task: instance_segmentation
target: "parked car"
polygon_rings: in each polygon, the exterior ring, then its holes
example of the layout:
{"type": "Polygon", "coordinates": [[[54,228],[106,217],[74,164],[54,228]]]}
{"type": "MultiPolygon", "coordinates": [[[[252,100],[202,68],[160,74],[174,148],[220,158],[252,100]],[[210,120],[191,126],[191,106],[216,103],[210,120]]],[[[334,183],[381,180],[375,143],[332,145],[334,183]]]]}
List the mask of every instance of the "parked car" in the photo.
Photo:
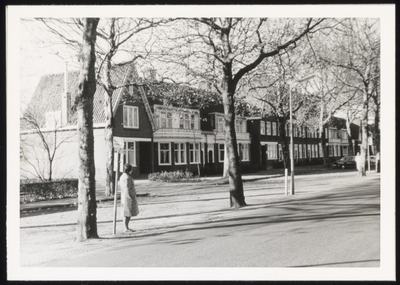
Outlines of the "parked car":
{"type": "Polygon", "coordinates": [[[348,168],[356,168],[356,165],[355,156],[345,156],[341,158],[340,159],[333,162],[332,163],[332,167],[345,169],[348,168]]]}

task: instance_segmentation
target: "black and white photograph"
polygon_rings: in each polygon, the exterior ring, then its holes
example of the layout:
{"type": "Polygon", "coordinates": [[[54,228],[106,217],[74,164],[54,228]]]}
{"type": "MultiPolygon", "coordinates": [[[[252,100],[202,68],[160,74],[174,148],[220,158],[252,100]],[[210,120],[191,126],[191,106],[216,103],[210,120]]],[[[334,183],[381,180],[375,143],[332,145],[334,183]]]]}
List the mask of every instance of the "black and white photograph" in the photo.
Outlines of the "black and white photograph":
{"type": "Polygon", "coordinates": [[[264,281],[331,280],[348,281],[395,280],[395,6],[388,4],[318,5],[183,5],[79,6],[6,6],[7,112],[7,280],[97,280],[120,281],[159,280],[233,280],[264,281]]]}

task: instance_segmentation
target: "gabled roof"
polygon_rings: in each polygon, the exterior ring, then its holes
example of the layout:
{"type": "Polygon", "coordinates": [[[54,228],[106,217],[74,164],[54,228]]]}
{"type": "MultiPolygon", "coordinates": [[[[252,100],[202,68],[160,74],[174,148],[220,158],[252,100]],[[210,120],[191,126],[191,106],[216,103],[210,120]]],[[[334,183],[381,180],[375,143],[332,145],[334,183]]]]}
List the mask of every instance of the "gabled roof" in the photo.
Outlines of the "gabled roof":
{"type": "MultiPolygon", "coordinates": [[[[27,108],[26,112],[34,113],[38,121],[43,127],[45,123],[45,116],[46,112],[61,111],[61,99],[64,93],[64,80],[65,73],[61,73],[59,74],[52,74],[42,76],[27,108]]],[[[111,79],[114,85],[117,86],[123,85],[132,80],[137,74],[133,63],[126,63],[128,64],[117,65],[112,68],[111,75],[111,79]]],[[[106,93],[104,89],[101,85],[97,84],[93,105],[93,123],[105,123],[104,104],[106,93]]],[[[78,89],[79,71],[68,71],[67,90],[71,97],[71,106],[74,105],[76,94],[78,89]]],[[[119,103],[123,88],[117,88],[112,95],[113,107],[113,111],[119,103]]],[[[70,115],[68,119],[69,125],[76,125],[76,113],[70,110],[70,115]]],[[[21,125],[21,128],[25,128],[26,126],[21,125]]]]}

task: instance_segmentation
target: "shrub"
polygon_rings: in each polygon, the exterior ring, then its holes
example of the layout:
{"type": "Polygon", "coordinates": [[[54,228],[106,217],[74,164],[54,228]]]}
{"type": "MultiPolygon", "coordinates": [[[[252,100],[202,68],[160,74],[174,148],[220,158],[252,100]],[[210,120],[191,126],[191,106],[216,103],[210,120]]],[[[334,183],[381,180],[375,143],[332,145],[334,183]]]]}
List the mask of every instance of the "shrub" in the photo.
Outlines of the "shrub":
{"type": "Polygon", "coordinates": [[[165,171],[153,173],[150,173],[148,177],[150,181],[171,182],[184,182],[191,181],[195,180],[195,177],[192,172],[191,172],[187,170],[185,171],[180,170],[176,171],[170,172],[165,171]]]}
{"type": "Polygon", "coordinates": [[[20,187],[20,203],[26,203],[46,200],[61,199],[61,198],[76,197],[78,196],[78,179],[65,179],[63,180],[58,180],[46,182],[34,182],[30,180],[21,180],[20,187]]]}

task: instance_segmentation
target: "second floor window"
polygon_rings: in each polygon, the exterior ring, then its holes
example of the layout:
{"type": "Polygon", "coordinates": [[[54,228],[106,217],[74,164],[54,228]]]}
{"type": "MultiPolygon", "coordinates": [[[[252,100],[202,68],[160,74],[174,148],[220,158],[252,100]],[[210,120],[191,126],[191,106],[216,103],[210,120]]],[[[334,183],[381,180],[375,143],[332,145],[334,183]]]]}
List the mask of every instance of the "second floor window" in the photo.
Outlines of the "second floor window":
{"type": "Polygon", "coordinates": [[[199,115],[197,114],[181,113],[179,116],[179,128],[182,129],[199,129],[199,115]]]}
{"type": "Polygon", "coordinates": [[[275,136],[277,135],[277,129],[276,122],[272,122],[272,135],[275,136]]]}
{"type": "Polygon", "coordinates": [[[242,125],[242,120],[235,120],[235,129],[236,133],[241,133],[243,132],[242,125]]]}
{"type": "Polygon", "coordinates": [[[267,135],[271,135],[272,134],[271,129],[271,122],[267,121],[266,124],[266,133],[267,135]]]}
{"type": "Polygon", "coordinates": [[[260,121],[260,133],[261,135],[265,135],[265,121],[260,121]]]}
{"type": "Polygon", "coordinates": [[[168,129],[172,128],[172,113],[170,112],[160,111],[159,122],[159,127],[162,128],[168,128],[168,129]]]}
{"type": "Polygon", "coordinates": [[[139,116],[138,107],[136,106],[125,106],[127,105],[123,106],[123,126],[126,128],[139,128],[139,116]]]}
{"type": "Polygon", "coordinates": [[[219,133],[222,133],[224,130],[224,118],[222,117],[217,117],[217,128],[216,128],[219,133]]]}

